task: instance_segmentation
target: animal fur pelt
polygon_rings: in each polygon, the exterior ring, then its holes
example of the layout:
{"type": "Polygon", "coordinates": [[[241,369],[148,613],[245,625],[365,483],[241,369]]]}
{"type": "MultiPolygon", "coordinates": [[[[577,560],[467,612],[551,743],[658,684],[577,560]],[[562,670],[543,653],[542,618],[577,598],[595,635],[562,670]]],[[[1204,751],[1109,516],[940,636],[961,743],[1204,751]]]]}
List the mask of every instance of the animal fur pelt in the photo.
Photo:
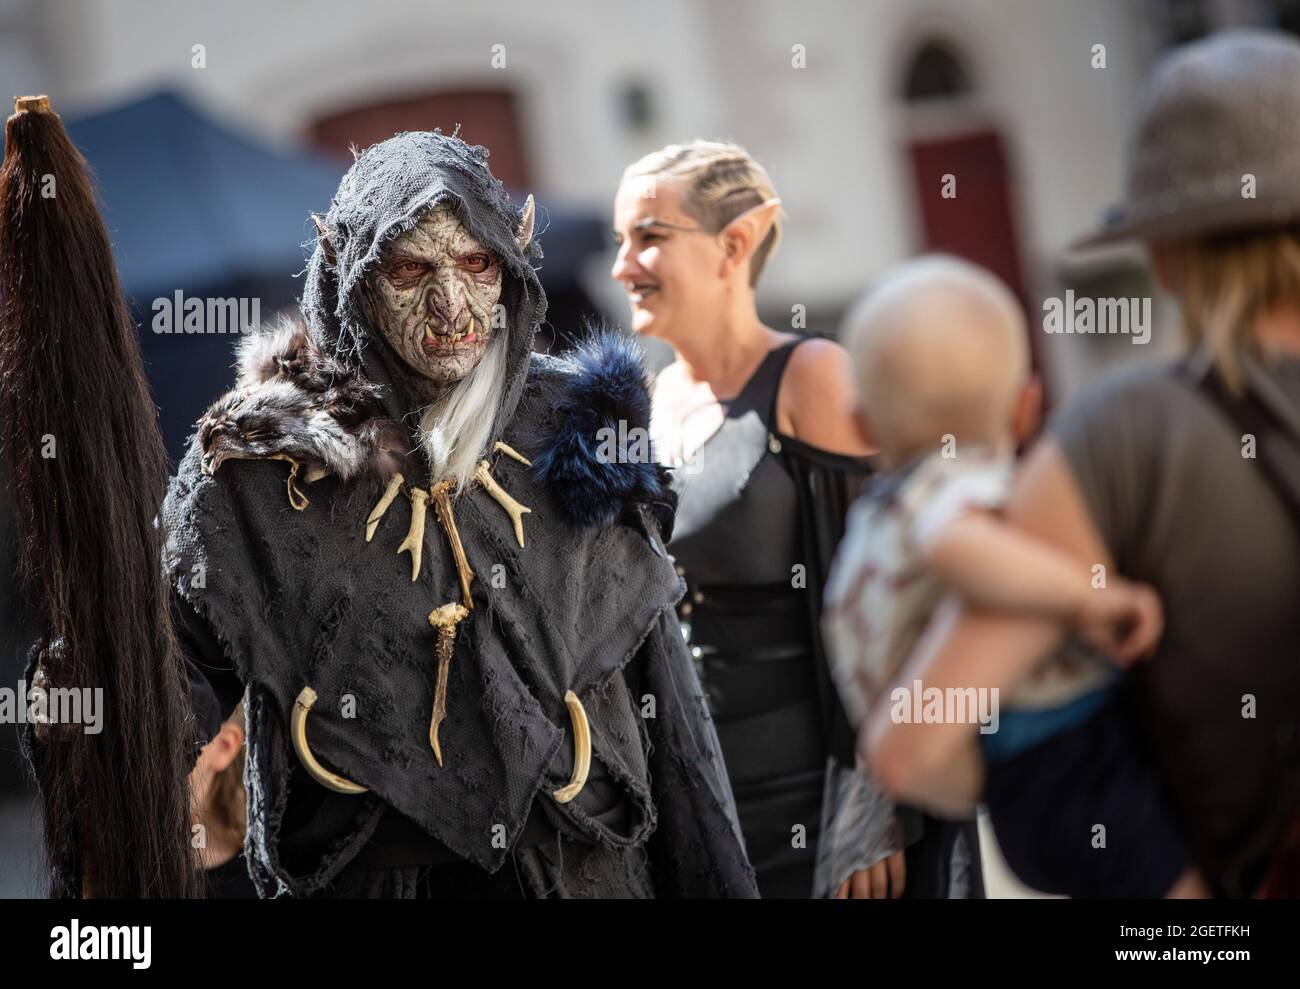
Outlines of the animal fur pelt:
{"type": "Polygon", "coordinates": [[[644,502],[654,509],[664,540],[669,539],[676,498],[668,484],[667,469],[656,463],[649,440],[651,401],[639,349],[633,339],[613,331],[597,331],[565,358],[568,372],[556,401],[561,425],[532,457],[537,476],[557,491],[560,504],[571,521],[580,526],[598,526],[614,522],[628,502],[644,502]]]}
{"type": "Polygon", "coordinates": [[[238,349],[238,384],[210,407],[198,423],[205,473],[214,474],[225,460],[287,458],[298,464],[308,484],[332,473],[345,482],[369,472],[382,481],[400,469],[410,450],[405,430],[379,413],[378,388],[358,371],[325,354],[301,326],[287,322],[269,332],[247,338],[238,349]]]}

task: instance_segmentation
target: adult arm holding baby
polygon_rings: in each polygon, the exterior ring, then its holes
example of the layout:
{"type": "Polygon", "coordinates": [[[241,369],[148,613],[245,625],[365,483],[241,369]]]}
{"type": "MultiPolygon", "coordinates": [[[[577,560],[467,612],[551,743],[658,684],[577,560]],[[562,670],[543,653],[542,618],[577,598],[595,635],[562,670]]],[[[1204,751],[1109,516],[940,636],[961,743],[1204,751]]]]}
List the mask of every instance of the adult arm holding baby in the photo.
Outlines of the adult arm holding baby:
{"type": "MultiPolygon", "coordinates": [[[[963,557],[979,549],[996,550],[1014,575],[997,578],[964,600],[955,593],[944,602],[898,678],[903,682],[919,680],[940,693],[972,687],[1009,695],[1076,631],[1122,666],[1151,655],[1164,628],[1160,602],[1151,587],[1112,577],[1110,586],[1079,592],[1073,572],[1089,563],[1112,571],[1113,562],[1058,445],[1048,438],[1032,451],[1006,506],[1007,522],[966,519],[948,526],[950,543],[929,553],[957,586],[979,576],[980,562],[963,557]],[[1026,535],[1010,539],[1008,523],[1026,535]]],[[[1020,878],[1043,891],[1087,896],[1106,895],[1202,897],[1208,892],[1162,799],[1150,799],[1159,790],[1149,768],[1132,752],[1133,738],[1111,728],[1124,715],[1100,713],[1074,729],[1072,763],[1056,767],[1058,781],[1091,765],[1090,776],[1100,781],[1080,804],[1088,821],[1107,821],[1131,846],[1135,837],[1147,847],[1140,870],[1118,859],[1113,872],[1093,867],[1096,844],[1078,843],[1085,851],[1072,857],[1052,849],[1064,834],[1089,833],[1067,813],[1052,832],[1027,842],[1024,835],[1038,826],[1030,814],[1016,821],[1014,802],[1006,799],[1007,785],[1022,786],[1019,801],[1055,804],[1062,791],[1040,790],[1031,763],[1011,758],[994,794],[985,791],[987,776],[976,725],[961,722],[899,723],[882,704],[873,711],[859,737],[859,754],[886,792],[942,813],[958,813],[982,800],[989,803],[1001,844],[1005,828],[1012,845],[1002,848],[1020,878]],[[1124,803],[1128,815],[1116,813],[1110,800],[1124,803]],[[1109,747],[1118,738],[1122,751],[1109,747]]],[[[1064,749],[1049,741],[1036,760],[1059,758],[1064,749]]]]}

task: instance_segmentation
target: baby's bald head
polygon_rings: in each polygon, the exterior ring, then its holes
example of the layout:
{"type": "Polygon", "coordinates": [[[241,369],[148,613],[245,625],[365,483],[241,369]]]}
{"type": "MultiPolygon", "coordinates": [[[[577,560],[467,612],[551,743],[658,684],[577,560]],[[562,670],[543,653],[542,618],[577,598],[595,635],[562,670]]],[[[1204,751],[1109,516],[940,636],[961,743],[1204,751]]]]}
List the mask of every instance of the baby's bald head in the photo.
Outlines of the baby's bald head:
{"type": "Polygon", "coordinates": [[[1018,397],[1029,376],[1025,318],[1017,299],[1001,281],[983,269],[952,257],[936,255],[909,261],[888,272],[868,294],[850,309],[840,337],[853,358],[860,401],[876,440],[888,459],[896,463],[915,453],[938,448],[945,434],[983,444],[1000,444],[1009,439],[1018,397]]]}

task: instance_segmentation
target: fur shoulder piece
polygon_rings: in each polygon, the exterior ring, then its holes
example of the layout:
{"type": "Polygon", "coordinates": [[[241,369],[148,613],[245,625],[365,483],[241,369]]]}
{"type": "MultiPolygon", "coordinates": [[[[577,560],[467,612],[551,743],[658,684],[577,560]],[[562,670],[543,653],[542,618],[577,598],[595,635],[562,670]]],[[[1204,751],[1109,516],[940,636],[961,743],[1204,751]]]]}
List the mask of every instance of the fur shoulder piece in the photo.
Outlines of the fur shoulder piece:
{"type": "Polygon", "coordinates": [[[556,408],[558,424],[533,455],[534,471],[541,481],[551,487],[570,521],[581,526],[602,526],[616,521],[628,503],[643,503],[651,507],[658,519],[663,539],[670,538],[675,501],[666,470],[655,462],[649,438],[651,399],[640,348],[634,339],[606,329],[597,333],[561,359],[546,362],[558,372],[556,408]]]}
{"type": "Polygon", "coordinates": [[[357,370],[326,355],[299,324],[284,323],[269,331],[244,339],[239,346],[237,386],[214,403],[197,423],[203,473],[214,474],[227,459],[283,459],[295,464],[294,473],[309,483],[333,473],[345,481],[370,472],[384,478],[397,469],[410,448],[403,429],[380,414],[378,388],[357,370]]]}

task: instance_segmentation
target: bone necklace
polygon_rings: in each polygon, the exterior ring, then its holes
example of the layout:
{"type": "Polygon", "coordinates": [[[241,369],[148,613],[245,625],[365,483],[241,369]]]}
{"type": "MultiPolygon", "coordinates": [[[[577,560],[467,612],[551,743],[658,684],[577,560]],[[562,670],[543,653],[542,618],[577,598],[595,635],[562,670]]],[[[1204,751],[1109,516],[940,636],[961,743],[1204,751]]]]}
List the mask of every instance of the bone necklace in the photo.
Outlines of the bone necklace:
{"type": "MultiPolygon", "coordinates": [[[[438,728],[446,717],[447,686],[450,662],[454,653],[457,626],[474,609],[470,588],[474,575],[466,557],[456,524],[450,492],[453,481],[444,479],[427,490],[419,487],[406,488],[411,504],[411,517],[407,534],[396,553],[410,552],[411,556],[411,581],[417,581],[421,568],[427,505],[432,498],[436,518],[447,539],[457,571],[462,601],[443,604],[429,613],[428,620],[437,631],[437,676],[434,702],[429,731],[429,741],[439,766],[444,766],[438,728]]],[[[524,546],[522,514],[532,511],[512,498],[490,474],[491,464],[484,458],[476,467],[474,478],[509,515],[520,547],[524,546]]],[[[381,520],[405,484],[402,474],[395,474],[367,519],[366,541],[370,542],[381,520]]],[[[504,442],[497,441],[493,449],[531,467],[531,462],[504,442]]]]}

